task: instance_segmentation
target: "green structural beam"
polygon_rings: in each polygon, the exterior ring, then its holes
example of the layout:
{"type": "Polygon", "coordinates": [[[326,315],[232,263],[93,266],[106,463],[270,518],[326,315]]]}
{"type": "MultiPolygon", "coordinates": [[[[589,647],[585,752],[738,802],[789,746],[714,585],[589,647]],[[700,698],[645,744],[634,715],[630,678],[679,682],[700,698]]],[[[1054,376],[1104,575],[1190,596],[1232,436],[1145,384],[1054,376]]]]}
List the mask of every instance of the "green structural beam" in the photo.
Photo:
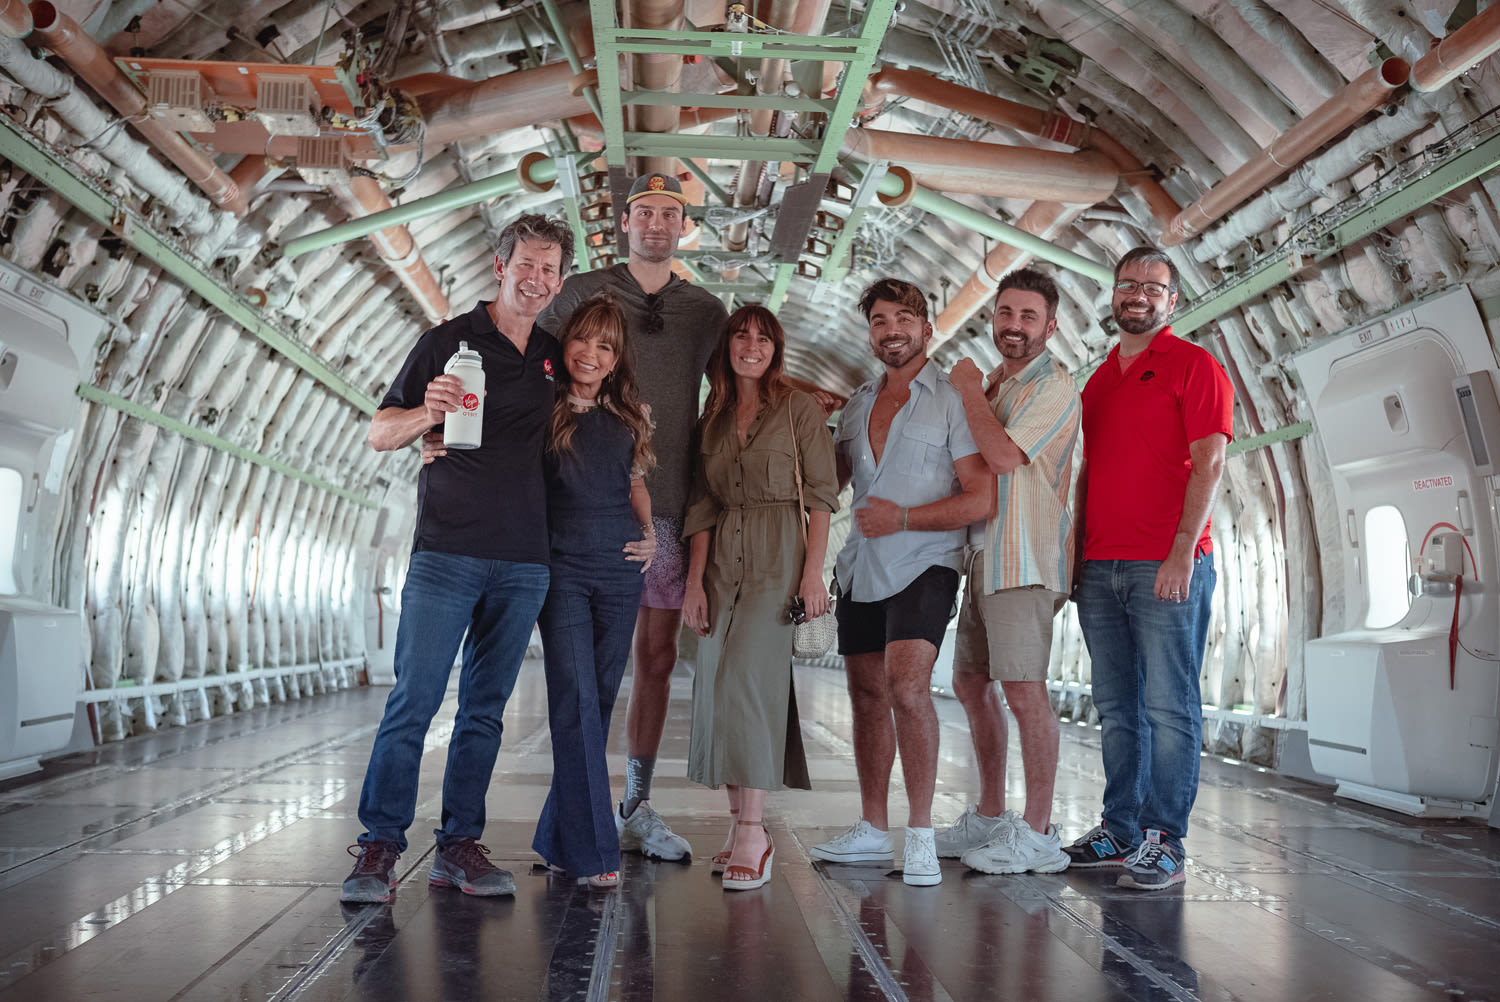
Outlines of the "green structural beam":
{"type": "Polygon", "coordinates": [[[1448,192],[1494,169],[1500,162],[1500,132],[1496,132],[1467,147],[1451,153],[1423,173],[1404,184],[1366,199],[1359,207],[1255,261],[1246,273],[1213,289],[1170,319],[1174,330],[1180,336],[1196,330],[1357,241],[1424,206],[1448,192]]]}
{"type": "Polygon", "coordinates": [[[1304,437],[1312,433],[1314,429],[1310,420],[1276,429],[1248,438],[1232,442],[1227,449],[1227,456],[1235,456],[1274,444],[1304,437]]]}
{"type": "MultiPolygon", "coordinates": [[[[283,249],[283,256],[289,260],[332,245],[351,241],[388,227],[403,225],[425,217],[474,204],[522,190],[520,168],[449,189],[312,233],[287,243],[283,249]]],[[[543,184],[558,179],[558,159],[549,158],[537,162],[529,173],[533,180],[543,184]]],[[[569,167],[564,159],[564,170],[569,167]]]]}
{"type": "Polygon", "coordinates": [[[861,50],[846,66],[839,82],[834,109],[830,112],[820,151],[809,173],[813,175],[827,174],[835,165],[846,133],[852,122],[881,42],[892,21],[898,0],[867,0],[858,38],[861,50]]]}
{"type": "MultiPolygon", "coordinates": [[[[922,210],[961,225],[1067,270],[1080,274],[1104,285],[1112,284],[1114,274],[1109,267],[1057,246],[992,216],[918,185],[911,204],[922,210]]],[[[893,196],[902,193],[903,184],[896,175],[888,174],[880,182],[880,193],[893,196]]],[[[856,178],[863,178],[866,168],[846,161],[845,166],[856,178]]]]}
{"type": "Polygon", "coordinates": [[[133,417],[241,459],[269,468],[281,474],[341,497],[367,509],[374,509],[377,505],[366,497],[306,473],[285,463],[249,449],[237,445],[221,437],[158,412],[117,395],[88,384],[79,384],[75,391],[81,398],[112,408],[133,417]]]}
{"type": "Polygon", "coordinates": [[[759,138],[749,141],[742,137],[725,135],[688,135],[669,133],[626,132],[622,138],[625,154],[629,156],[675,156],[681,158],[701,157],[732,160],[761,159],[806,159],[817,156],[821,148],[821,141],[784,138],[759,138]]]}
{"type": "Polygon", "coordinates": [[[850,268],[848,261],[853,243],[863,218],[870,209],[886,173],[888,162],[883,160],[870,165],[863,174],[851,200],[848,215],[844,217],[844,225],[832,243],[819,280],[825,283],[841,282],[848,275],[850,268]]]}
{"type": "Polygon", "coordinates": [[[627,162],[624,147],[624,122],[619,65],[619,50],[614,47],[613,38],[616,31],[616,0],[589,0],[590,15],[594,33],[598,79],[598,91],[602,108],[600,119],[604,132],[606,159],[610,166],[623,168],[627,162]]]}
{"type": "Polygon", "coordinates": [[[172,241],[152,230],[144,219],[103,192],[5,116],[0,116],[0,154],[63,196],[80,211],[108,227],[130,247],[143,255],[236,323],[357,408],[373,415],[376,405],[374,400],[330,368],[322,359],[260,316],[255,307],[206,271],[206,266],[172,241]]]}
{"type": "Polygon", "coordinates": [[[767,308],[774,314],[778,314],[796,267],[794,263],[783,263],[778,265],[766,303],[767,308]]]}
{"type": "MultiPolygon", "coordinates": [[[[883,7],[887,14],[880,24],[880,35],[875,37],[804,36],[785,34],[759,34],[723,32],[622,29],[614,27],[613,4],[607,6],[611,16],[604,22],[595,21],[596,48],[601,57],[606,47],[614,53],[645,54],[701,55],[715,58],[774,59],[847,62],[865,56],[873,58],[897,0],[873,0],[871,7],[883,7]]],[[[598,6],[598,0],[592,0],[591,7],[598,6]]]]}
{"type": "Polygon", "coordinates": [[[691,107],[729,109],[798,111],[816,113],[832,113],[836,101],[780,95],[709,94],[655,91],[632,91],[621,94],[620,101],[623,106],[637,105],[691,107]]]}

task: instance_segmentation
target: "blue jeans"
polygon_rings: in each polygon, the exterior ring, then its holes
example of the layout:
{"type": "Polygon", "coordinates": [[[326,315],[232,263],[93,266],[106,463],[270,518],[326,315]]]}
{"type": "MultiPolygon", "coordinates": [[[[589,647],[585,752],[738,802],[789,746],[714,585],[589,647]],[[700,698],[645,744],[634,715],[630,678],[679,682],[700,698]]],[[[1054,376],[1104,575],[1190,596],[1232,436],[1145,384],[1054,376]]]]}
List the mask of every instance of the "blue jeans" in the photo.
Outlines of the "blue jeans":
{"type": "Polygon", "coordinates": [[[1197,790],[1202,733],[1200,676],[1216,576],[1211,553],[1196,557],[1186,602],[1158,600],[1153,591],[1160,561],[1085,560],[1077,592],[1077,614],[1092,662],[1092,698],[1100,717],[1102,754],[1105,776],[1103,819],[1106,829],[1123,842],[1138,844],[1145,829],[1161,830],[1163,841],[1180,848],[1197,790]]]}
{"type": "Polygon", "coordinates": [[[390,841],[406,850],[406,830],[414,820],[424,736],[444,698],[455,655],[463,642],[458,711],[449,741],[442,797],[442,827],[434,831],[440,847],[458,840],[481,837],[485,824],[485,798],[501,742],[502,718],[549,584],[548,566],[422,551],[412,554],[402,595],[402,611],[395,647],[396,684],[387,701],[360,796],[359,817],[366,830],[359,842],[390,841]]]}
{"type": "Polygon", "coordinates": [[[638,564],[624,560],[622,541],[638,538],[639,528],[634,517],[615,518],[563,519],[553,515],[552,581],[539,623],[543,639],[554,775],[531,845],[547,862],[579,877],[618,871],[620,856],[606,751],[612,714],[625,669],[645,579],[638,564]]]}

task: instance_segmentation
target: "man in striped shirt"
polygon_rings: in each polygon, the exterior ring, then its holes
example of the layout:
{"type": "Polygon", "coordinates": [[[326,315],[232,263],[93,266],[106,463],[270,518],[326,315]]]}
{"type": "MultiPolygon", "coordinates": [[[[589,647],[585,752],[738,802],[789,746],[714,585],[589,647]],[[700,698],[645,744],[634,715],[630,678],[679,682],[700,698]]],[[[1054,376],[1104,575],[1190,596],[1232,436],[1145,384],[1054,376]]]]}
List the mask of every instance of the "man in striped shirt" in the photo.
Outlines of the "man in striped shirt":
{"type": "Polygon", "coordinates": [[[959,360],[949,378],[961,396],[971,434],[997,485],[997,508],[992,517],[971,527],[969,567],[955,648],[953,686],[967,713],[980,773],[980,797],[954,825],[936,834],[937,852],[986,873],[1058,872],[1070,862],[1050,818],[1059,747],[1058,720],[1050,705],[1046,683],[1055,615],[1068,595],[1073,545],[1067,502],[1081,414],[1078,391],[1065,366],[1047,351],[1047,341],[1056,330],[1057,288],[1048,276],[1030,268],[1011,272],[999,283],[993,314],[993,339],[1003,361],[985,380],[972,359],[959,360]],[[1025,776],[1025,813],[1004,809],[1007,725],[997,680],[1018,724],[1025,776]]]}

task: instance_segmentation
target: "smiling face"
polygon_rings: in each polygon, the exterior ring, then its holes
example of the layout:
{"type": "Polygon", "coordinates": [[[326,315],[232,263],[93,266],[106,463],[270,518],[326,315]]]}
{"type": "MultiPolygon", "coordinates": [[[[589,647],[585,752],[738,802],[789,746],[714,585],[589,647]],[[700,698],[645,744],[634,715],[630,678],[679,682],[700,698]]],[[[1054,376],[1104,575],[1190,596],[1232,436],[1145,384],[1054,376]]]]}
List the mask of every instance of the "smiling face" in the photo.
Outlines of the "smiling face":
{"type": "Polygon", "coordinates": [[[540,240],[522,240],[517,243],[508,262],[495,261],[495,276],[500,285],[498,299],[505,309],[523,318],[535,319],[550,303],[562,286],[561,264],[562,248],[556,243],[540,240]]]}
{"type": "Polygon", "coordinates": [[[872,304],[869,311],[869,340],[876,358],[890,368],[899,369],[924,354],[932,332],[932,326],[911,307],[895,301],[880,299],[872,304]]]}
{"type": "Polygon", "coordinates": [[[730,365],[735,375],[740,378],[759,381],[770,367],[775,355],[775,341],[769,334],[762,331],[759,324],[752,319],[742,326],[731,331],[728,344],[730,365]]]}
{"type": "Polygon", "coordinates": [[[1123,332],[1134,335],[1153,334],[1165,326],[1178,298],[1178,293],[1166,291],[1172,276],[1168,266],[1162,262],[1134,261],[1120,269],[1112,299],[1112,310],[1115,321],[1123,332]],[[1128,291],[1121,291],[1119,284],[1127,284],[1128,291]],[[1147,285],[1153,286],[1154,295],[1147,289],[1147,285]]]}
{"type": "Polygon", "coordinates": [[[1001,354],[1007,361],[1007,370],[1018,369],[1043,351],[1048,340],[1056,328],[1056,319],[1048,317],[1046,299],[1039,293],[1012,288],[1001,292],[995,304],[992,328],[994,343],[1001,354]]]}
{"type": "Polygon", "coordinates": [[[569,392],[573,395],[585,399],[594,399],[598,394],[602,383],[614,370],[618,362],[618,350],[602,333],[586,337],[569,338],[563,346],[564,363],[571,383],[569,392]]]}
{"type": "Polygon", "coordinates": [[[687,221],[683,205],[674,198],[667,195],[644,195],[630,203],[622,224],[628,243],[630,258],[656,263],[670,260],[676,252],[678,244],[686,229],[687,221]]]}

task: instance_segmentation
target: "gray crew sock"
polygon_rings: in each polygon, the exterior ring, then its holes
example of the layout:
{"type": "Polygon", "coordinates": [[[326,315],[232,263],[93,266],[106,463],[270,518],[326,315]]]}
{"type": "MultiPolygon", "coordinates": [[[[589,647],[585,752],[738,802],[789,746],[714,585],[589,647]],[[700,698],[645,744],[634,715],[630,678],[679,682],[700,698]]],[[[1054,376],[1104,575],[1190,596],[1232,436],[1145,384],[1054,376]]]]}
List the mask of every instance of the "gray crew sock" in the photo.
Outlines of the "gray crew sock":
{"type": "Polygon", "coordinates": [[[629,756],[626,765],[626,783],[624,799],[621,808],[621,816],[626,819],[631,816],[642,801],[649,799],[655,763],[655,757],[645,757],[629,756]]]}

